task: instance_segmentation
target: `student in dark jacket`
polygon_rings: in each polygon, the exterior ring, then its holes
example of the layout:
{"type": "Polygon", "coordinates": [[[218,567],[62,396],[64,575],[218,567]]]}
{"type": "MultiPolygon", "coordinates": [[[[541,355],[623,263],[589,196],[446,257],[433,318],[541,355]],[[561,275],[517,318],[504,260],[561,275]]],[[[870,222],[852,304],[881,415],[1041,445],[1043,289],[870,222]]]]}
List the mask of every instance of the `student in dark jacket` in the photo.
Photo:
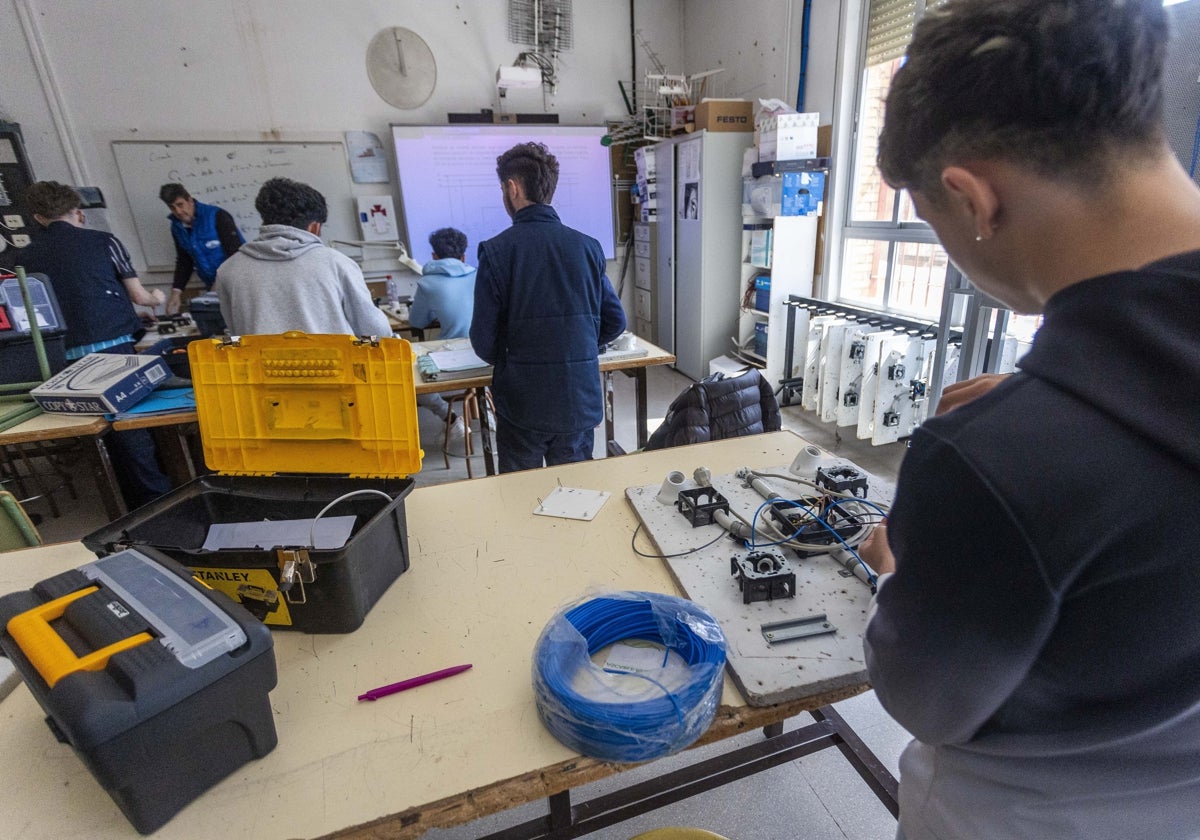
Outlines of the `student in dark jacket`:
{"type": "Polygon", "coordinates": [[[1043,314],[1044,322],[1016,375],[969,385],[976,399],[931,419],[915,432],[902,466],[888,523],[859,549],[880,574],[876,611],[865,632],[866,669],[882,704],[915,738],[900,758],[899,837],[918,838],[1116,838],[1195,839],[1200,831],[1200,578],[1200,398],[1200,193],[1164,139],[1162,71],[1168,32],[1161,0],[958,0],[926,11],[888,95],[878,163],[889,185],[910,190],[914,206],[973,285],[1019,312],[1043,314]]]}
{"type": "Polygon", "coordinates": [[[625,328],[625,314],[605,271],[604,253],[598,241],[562,224],[550,203],[558,180],[558,161],[542,143],[524,143],[511,148],[496,160],[505,208],[514,221],[509,229],[479,245],[474,314],[469,336],[476,354],[494,366],[493,391],[497,415],[497,443],[501,473],[590,459],[594,443],[594,429],[604,418],[598,357],[601,347],[616,338],[625,328]]]}
{"type": "MultiPolygon", "coordinates": [[[[122,243],[110,233],[85,228],[80,196],[70,187],[56,182],[39,182],[30,186],[22,196],[25,204],[43,230],[21,254],[21,263],[28,271],[43,273],[50,278],[66,322],[65,357],[72,362],[90,353],[134,354],[136,339],[146,332],[133,305],[155,306],[163,304],[165,298],[160,290],[145,290],[122,243]]],[[[159,467],[154,442],[147,429],[111,433],[106,439],[112,455],[114,471],[129,507],[136,508],[171,490],[170,483],[159,467]]]]}

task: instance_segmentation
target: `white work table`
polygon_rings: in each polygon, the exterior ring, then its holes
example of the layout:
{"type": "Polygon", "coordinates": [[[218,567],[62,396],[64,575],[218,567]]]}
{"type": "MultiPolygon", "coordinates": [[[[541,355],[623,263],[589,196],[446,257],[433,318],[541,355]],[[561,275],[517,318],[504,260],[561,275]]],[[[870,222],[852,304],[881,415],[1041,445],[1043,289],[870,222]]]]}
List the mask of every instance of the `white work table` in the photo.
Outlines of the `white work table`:
{"type": "MultiPolygon", "coordinates": [[[[551,616],[567,602],[604,590],[679,592],[662,560],[638,557],[629,544],[638,519],[624,497],[624,488],[659,483],[670,469],[690,471],[703,463],[716,475],[744,465],[787,464],[805,442],[791,433],[784,432],[416,489],[406,500],[411,566],[387,591],[356,632],[344,635],[273,634],[280,682],[271,695],[280,744],[271,754],[242,767],[190,805],[153,835],[162,840],[214,838],[418,837],[429,828],[458,824],[535,799],[565,795],[571,788],[619,772],[624,766],[582,757],[555,740],[538,719],[531,684],[531,659],[537,637],[551,616]],[[592,522],[531,515],[534,509],[558,484],[613,493],[592,522]],[[371,688],[461,663],[475,665],[464,674],[370,703],[357,702],[357,695],[371,688]]],[[[139,836],[70,749],[54,740],[27,688],[20,686],[0,704],[0,824],[9,840],[133,838],[139,836]]],[[[863,691],[861,684],[760,708],[749,707],[727,676],[718,717],[703,741],[713,741],[762,726],[777,736],[785,719],[863,691]]],[[[18,590],[93,559],[81,544],[62,544],[6,554],[0,563],[0,594],[18,590]]],[[[647,554],[655,550],[643,532],[638,545],[647,554]]],[[[846,744],[835,738],[814,748],[846,744]]]]}

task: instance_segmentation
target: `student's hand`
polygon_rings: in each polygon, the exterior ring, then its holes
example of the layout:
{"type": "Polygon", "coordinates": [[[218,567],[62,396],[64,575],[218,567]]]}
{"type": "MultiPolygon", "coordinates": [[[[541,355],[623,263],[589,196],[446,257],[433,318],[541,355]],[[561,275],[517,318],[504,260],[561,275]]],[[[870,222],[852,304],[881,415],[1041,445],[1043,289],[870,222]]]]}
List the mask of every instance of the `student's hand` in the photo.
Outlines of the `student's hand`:
{"type": "Polygon", "coordinates": [[[887,527],[885,523],[876,526],[868,537],[857,549],[859,556],[878,574],[890,573],[895,571],[895,558],[887,541],[887,527]]]}
{"type": "Polygon", "coordinates": [[[166,315],[176,315],[181,310],[182,291],[178,289],[172,289],[169,299],[166,305],[166,315]]]}
{"type": "Polygon", "coordinates": [[[950,385],[945,388],[939,401],[935,414],[941,415],[970,402],[986,394],[1006,379],[1011,374],[985,374],[950,385]]]}
{"type": "Polygon", "coordinates": [[[166,297],[161,290],[156,288],[150,291],[150,295],[153,301],[155,307],[163,305],[166,301],[166,297]]]}

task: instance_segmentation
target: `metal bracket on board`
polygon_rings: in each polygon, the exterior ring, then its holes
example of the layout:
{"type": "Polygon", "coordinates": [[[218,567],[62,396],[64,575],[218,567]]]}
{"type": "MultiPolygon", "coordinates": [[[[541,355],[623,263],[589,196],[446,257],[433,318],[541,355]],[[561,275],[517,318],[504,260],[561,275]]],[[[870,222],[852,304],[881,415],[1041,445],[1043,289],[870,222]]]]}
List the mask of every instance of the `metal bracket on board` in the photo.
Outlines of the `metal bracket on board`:
{"type": "Polygon", "coordinates": [[[770,645],[818,635],[837,633],[837,628],[828,621],[826,614],[816,614],[800,618],[777,622],[765,623],[761,626],[761,631],[764,638],[770,645]]]}
{"type": "Polygon", "coordinates": [[[304,549],[278,549],[277,558],[280,570],[280,589],[285,595],[287,602],[293,604],[302,604],[306,603],[305,583],[311,583],[315,581],[315,566],[310,559],[308,551],[304,549]],[[298,595],[294,595],[293,592],[298,582],[298,595]]]}

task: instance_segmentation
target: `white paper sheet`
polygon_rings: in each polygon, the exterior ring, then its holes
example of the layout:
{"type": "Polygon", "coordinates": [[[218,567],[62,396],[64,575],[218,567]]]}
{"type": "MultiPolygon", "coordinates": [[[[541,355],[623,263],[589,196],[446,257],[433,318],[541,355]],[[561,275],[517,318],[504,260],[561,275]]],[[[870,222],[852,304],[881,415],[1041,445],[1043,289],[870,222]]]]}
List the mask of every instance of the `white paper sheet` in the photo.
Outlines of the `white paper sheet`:
{"type": "Polygon", "coordinates": [[[473,350],[468,347],[459,349],[432,351],[428,354],[440,371],[450,372],[487,367],[487,363],[478,357],[473,350]]]}
{"type": "MultiPolygon", "coordinates": [[[[206,550],[261,548],[270,548],[276,546],[309,546],[313,519],[282,520],[215,524],[211,525],[202,548],[206,550]]],[[[333,549],[344,546],[350,537],[356,517],[352,515],[322,517],[316,525],[312,548],[333,549]]]]}

